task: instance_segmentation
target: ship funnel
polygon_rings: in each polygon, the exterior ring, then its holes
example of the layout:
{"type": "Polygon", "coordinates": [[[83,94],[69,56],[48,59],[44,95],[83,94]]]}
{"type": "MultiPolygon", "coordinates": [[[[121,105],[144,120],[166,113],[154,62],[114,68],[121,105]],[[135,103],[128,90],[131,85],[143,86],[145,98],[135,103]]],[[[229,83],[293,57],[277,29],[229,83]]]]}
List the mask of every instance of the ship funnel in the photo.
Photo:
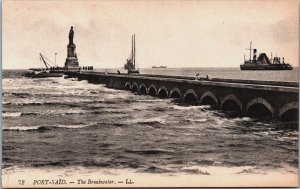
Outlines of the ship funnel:
{"type": "Polygon", "coordinates": [[[257,54],[256,56],[257,50],[258,49],[253,49],[253,61],[256,61],[256,58],[257,54]]]}

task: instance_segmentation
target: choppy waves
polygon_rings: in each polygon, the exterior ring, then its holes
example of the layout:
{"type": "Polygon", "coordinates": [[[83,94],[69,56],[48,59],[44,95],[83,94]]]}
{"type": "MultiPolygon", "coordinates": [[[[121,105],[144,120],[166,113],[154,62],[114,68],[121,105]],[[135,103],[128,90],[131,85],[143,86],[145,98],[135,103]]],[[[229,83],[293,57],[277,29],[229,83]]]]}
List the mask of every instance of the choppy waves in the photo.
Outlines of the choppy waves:
{"type": "Polygon", "coordinates": [[[7,127],[3,127],[2,130],[7,131],[45,131],[49,130],[62,128],[67,129],[79,129],[87,127],[93,125],[87,125],[81,124],[83,125],[63,125],[47,126],[17,126],[7,127]]]}

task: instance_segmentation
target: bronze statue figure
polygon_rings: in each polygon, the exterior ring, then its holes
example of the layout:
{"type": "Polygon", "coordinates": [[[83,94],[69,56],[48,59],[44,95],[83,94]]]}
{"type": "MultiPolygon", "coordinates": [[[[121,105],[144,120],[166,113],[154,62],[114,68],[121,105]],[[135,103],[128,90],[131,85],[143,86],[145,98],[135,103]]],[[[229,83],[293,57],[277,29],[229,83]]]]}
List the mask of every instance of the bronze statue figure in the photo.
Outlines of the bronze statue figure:
{"type": "Polygon", "coordinates": [[[74,34],[73,27],[72,25],[69,33],[69,44],[73,44],[73,40],[74,34]]]}

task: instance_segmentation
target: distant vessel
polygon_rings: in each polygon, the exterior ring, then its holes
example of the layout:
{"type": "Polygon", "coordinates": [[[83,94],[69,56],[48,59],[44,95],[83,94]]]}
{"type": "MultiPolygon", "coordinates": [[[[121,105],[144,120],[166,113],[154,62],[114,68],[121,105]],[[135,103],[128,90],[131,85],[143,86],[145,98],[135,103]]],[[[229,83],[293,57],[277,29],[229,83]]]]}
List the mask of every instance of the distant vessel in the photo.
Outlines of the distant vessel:
{"type": "Polygon", "coordinates": [[[284,56],[282,59],[282,63],[279,56],[278,58],[277,56],[272,59],[272,55],[271,54],[271,59],[268,58],[266,54],[267,53],[260,53],[258,57],[256,58],[257,49],[254,49],[251,48],[252,42],[250,44],[250,49],[246,49],[249,50],[250,50],[250,56],[249,60],[245,60],[245,56],[244,59],[244,64],[240,65],[240,69],[243,70],[292,70],[293,68],[292,66],[284,61],[284,56]],[[251,53],[253,49],[253,59],[251,61],[251,53]]]}
{"type": "Polygon", "coordinates": [[[23,76],[33,78],[38,78],[55,77],[62,77],[63,75],[63,73],[59,71],[59,67],[54,67],[49,64],[45,59],[49,60],[40,53],[40,60],[42,60],[46,68],[47,69],[41,68],[30,68],[28,72],[24,73],[23,76]]]}
{"type": "Polygon", "coordinates": [[[128,70],[128,74],[133,73],[138,73],[136,74],[140,73],[138,68],[137,70],[136,68],[136,61],[135,54],[136,56],[135,41],[135,33],[132,37],[132,48],[130,57],[128,58],[126,64],[124,66],[125,69],[128,70]]]}
{"type": "Polygon", "coordinates": [[[167,68],[167,66],[152,66],[152,68],[167,68]]]}

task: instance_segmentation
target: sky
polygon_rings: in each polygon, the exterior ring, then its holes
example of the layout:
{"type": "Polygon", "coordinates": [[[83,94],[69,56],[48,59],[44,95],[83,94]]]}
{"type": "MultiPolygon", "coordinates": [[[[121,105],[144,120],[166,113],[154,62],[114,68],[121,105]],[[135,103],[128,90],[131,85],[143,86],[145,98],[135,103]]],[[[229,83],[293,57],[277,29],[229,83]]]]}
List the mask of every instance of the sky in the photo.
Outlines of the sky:
{"type": "Polygon", "coordinates": [[[244,55],[249,59],[249,45],[251,40],[258,53],[266,52],[269,57],[272,51],[274,55],[285,57],[285,61],[298,67],[299,57],[299,0],[206,0],[192,1],[168,0],[164,1],[160,0],[109,1],[91,0],[84,1],[76,0],[53,1],[47,0],[4,0],[3,5],[3,56],[2,69],[25,69],[33,67],[40,67],[39,52],[55,63],[55,53],[57,53],[56,62],[59,66],[63,66],[67,55],[68,36],[70,27],[74,26],[74,42],[77,46],[76,50],[80,66],[93,66],[97,68],[122,68],[131,52],[131,36],[134,32],[136,36],[136,60],[138,67],[143,68],[162,65],[173,68],[194,67],[237,67],[244,62],[244,55]]]}

